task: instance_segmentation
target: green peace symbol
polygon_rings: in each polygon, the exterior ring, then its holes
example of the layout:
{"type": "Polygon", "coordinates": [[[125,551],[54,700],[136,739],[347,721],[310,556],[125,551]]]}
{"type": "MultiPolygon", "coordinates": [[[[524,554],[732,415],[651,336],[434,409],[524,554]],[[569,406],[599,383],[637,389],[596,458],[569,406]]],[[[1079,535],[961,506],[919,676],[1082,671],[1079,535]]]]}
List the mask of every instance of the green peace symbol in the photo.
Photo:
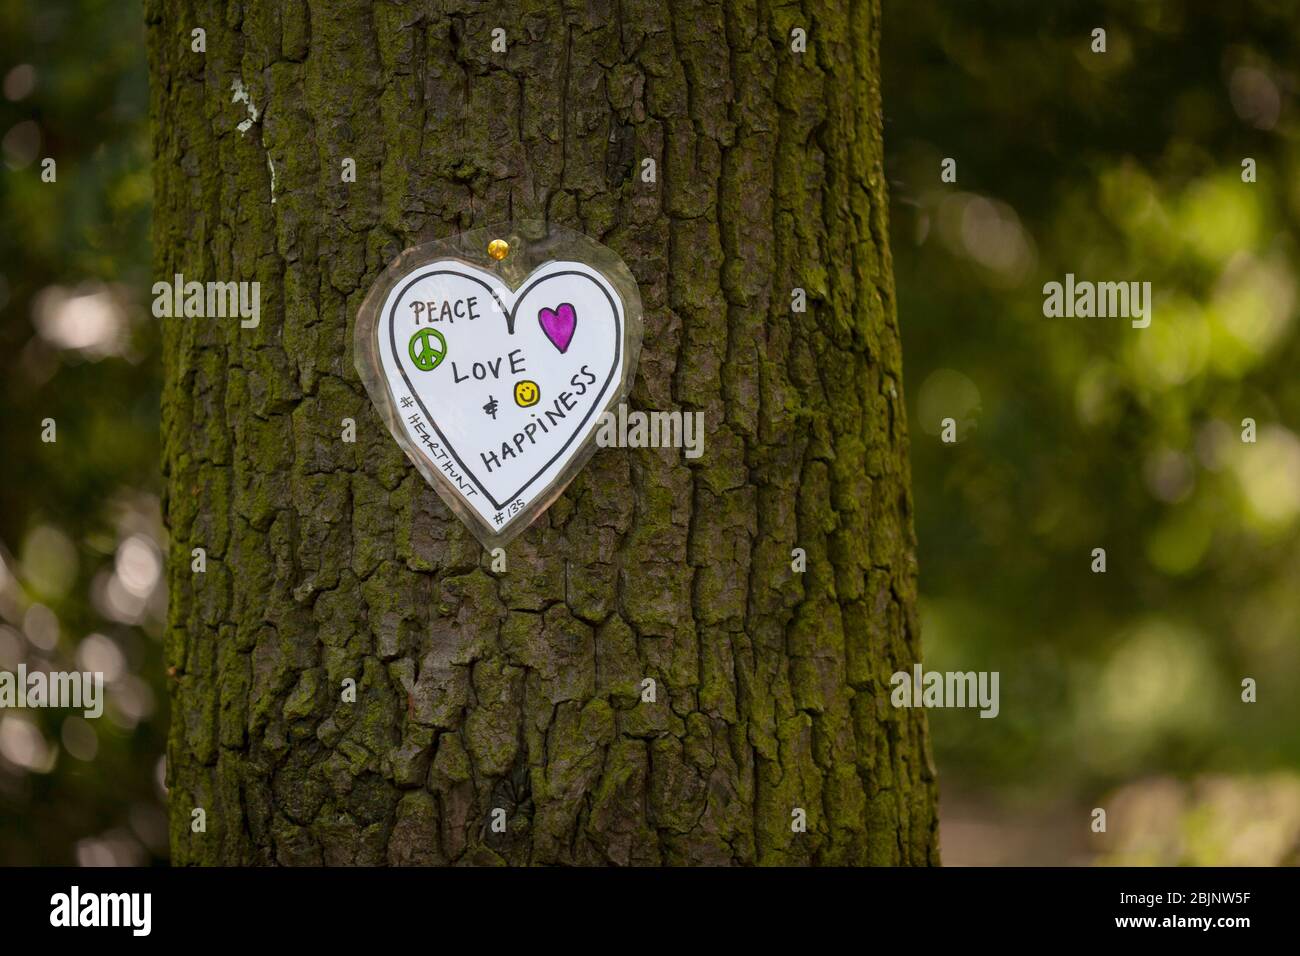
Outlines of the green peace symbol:
{"type": "Polygon", "coordinates": [[[425,328],[416,331],[410,340],[408,351],[411,358],[417,368],[423,371],[429,371],[437,367],[444,359],[447,349],[447,344],[443,335],[437,330],[430,328],[425,328]]]}

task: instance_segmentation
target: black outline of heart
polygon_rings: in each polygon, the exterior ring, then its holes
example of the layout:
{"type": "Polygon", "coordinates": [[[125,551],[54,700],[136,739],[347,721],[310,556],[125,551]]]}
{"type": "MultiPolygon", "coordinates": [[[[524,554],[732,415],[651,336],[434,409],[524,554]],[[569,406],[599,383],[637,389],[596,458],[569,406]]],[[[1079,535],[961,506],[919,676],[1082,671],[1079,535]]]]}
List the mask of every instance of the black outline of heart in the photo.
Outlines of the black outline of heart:
{"type": "MultiPolygon", "coordinates": [[[[491,495],[473,472],[462,460],[424,404],[418,390],[412,383],[401,360],[395,341],[395,313],[405,294],[414,283],[433,276],[446,274],[473,281],[484,287],[496,302],[506,319],[508,335],[513,336],[517,309],[530,291],[541,282],[562,276],[575,275],[593,282],[609,301],[615,324],[615,353],[612,367],[597,393],[598,398],[606,392],[616,370],[621,370],[623,341],[622,319],[618,305],[606,287],[587,272],[576,270],[558,271],[539,277],[513,293],[516,301],[513,308],[508,310],[494,289],[486,282],[476,276],[446,268],[422,272],[414,277],[399,290],[389,313],[389,343],[394,362],[413,397],[451,455],[490,503],[498,510],[506,506],[491,495]]],[[[567,450],[599,405],[594,404],[558,451],[514,493],[507,498],[512,502],[521,494],[567,450]]]]}

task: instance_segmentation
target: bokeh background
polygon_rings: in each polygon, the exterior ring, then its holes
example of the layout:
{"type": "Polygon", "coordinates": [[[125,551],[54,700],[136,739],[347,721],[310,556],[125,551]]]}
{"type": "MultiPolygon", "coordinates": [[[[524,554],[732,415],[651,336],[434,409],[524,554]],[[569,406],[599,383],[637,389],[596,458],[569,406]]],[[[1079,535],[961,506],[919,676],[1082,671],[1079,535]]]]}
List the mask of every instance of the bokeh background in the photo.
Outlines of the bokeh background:
{"type": "Polygon", "coordinates": [[[887,3],[883,53],[887,170],[892,186],[892,237],[911,424],[926,667],[938,670],[997,670],[1001,676],[1001,715],[984,721],[972,711],[931,711],[932,731],[941,777],[942,850],[947,863],[1297,864],[1300,860],[1300,343],[1297,315],[1300,129],[1300,7],[1291,2],[900,3],[887,3]],[[1150,328],[1134,330],[1126,319],[1044,318],[1042,285],[1072,272],[1078,279],[1152,282],[1154,310],[1150,328]],[[955,419],[959,443],[940,442],[940,420],[955,419]],[[957,184],[939,181],[944,157],[957,159],[957,184]],[[1092,549],[1106,549],[1107,573],[1091,573],[1092,549]],[[1107,833],[1090,832],[1095,807],[1107,809],[1107,833]],[[1242,703],[1242,679],[1257,680],[1258,702],[1242,703]],[[1106,28],[1107,53],[1090,51],[1095,27],[1106,28]],[[1257,422],[1257,443],[1242,443],[1242,418],[1257,422]],[[1242,162],[1256,160],[1257,183],[1242,183],[1242,162]]]}
{"type": "Polygon", "coordinates": [[[160,644],[166,604],[161,565],[158,323],[150,315],[148,90],[142,7],[136,2],[0,0],[0,433],[0,668],[104,671],[107,703],[103,717],[87,722],[78,711],[0,710],[0,864],[142,864],[166,859],[167,843],[160,764],[166,737],[166,697],[160,644]],[[41,183],[41,160],[54,158],[56,183],[41,183]],[[42,443],[42,421],[55,421],[55,443],[42,443]]]}
{"type": "MultiPolygon", "coordinates": [[[[930,712],[941,779],[942,848],[947,864],[1300,864],[1300,207],[1299,11],[1292,2],[968,3],[886,0],[882,58],[892,235],[911,422],[926,668],[1001,672],[1001,715],[986,721],[970,710],[930,712]],[[1145,331],[1117,319],[1044,319],[1041,286],[1069,272],[1084,280],[1152,282],[1155,318],[1145,331]],[[958,421],[958,443],[939,442],[940,420],[958,421]],[[957,184],[940,182],[942,158],[957,159],[957,184]],[[1107,833],[1091,833],[1092,808],[1107,809],[1107,833]],[[1091,30],[1107,29],[1107,53],[1091,53],[1091,30]],[[1244,677],[1258,681],[1258,703],[1240,701],[1244,677]],[[1107,549],[1107,573],[1090,572],[1095,547],[1107,549]],[[1258,182],[1240,181],[1244,157],[1256,160],[1258,182]],[[1256,419],[1258,441],[1240,441],[1244,417],[1256,419]]],[[[141,7],[130,0],[0,0],[0,668],[100,669],[109,677],[108,710],[98,722],[54,710],[0,711],[0,863],[152,864],[167,860],[162,778],[167,696],[160,644],[164,608],[158,426],[158,327],[150,315],[147,83],[141,7]],[[56,159],[57,184],[39,181],[43,158],[56,159]],[[57,443],[40,442],[45,418],[56,420],[57,443]]]]}

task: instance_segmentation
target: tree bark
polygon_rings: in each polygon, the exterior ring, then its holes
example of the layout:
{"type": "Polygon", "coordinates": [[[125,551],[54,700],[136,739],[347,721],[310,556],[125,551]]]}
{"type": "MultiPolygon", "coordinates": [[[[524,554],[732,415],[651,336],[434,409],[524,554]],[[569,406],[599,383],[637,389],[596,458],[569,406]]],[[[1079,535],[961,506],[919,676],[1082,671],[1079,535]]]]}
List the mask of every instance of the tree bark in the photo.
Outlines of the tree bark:
{"type": "Polygon", "coordinates": [[[167,656],[173,685],[168,763],[174,862],[244,864],[510,863],[515,864],[937,864],[936,786],[923,712],[890,707],[889,676],[920,659],[907,437],[882,164],[878,1],[790,4],[656,0],[521,5],[353,0],[237,4],[147,0],[154,130],[155,279],[260,281],[261,324],[246,330],[234,318],[165,319],[163,419],[170,596],[167,656]],[[705,413],[705,455],[693,462],[667,450],[602,449],[538,523],[510,545],[504,574],[419,476],[380,421],[353,370],[352,325],[370,282],[406,246],[509,218],[551,219],[593,236],[619,253],[639,280],[647,327],[631,407],[705,413]],[[807,30],[807,53],[791,50],[793,28],[807,30]],[[807,290],[808,311],[792,311],[792,289],[807,290]],[[491,51],[495,27],[506,30],[508,53],[491,51]],[[356,183],[341,181],[343,159],[356,160],[356,183]],[[341,441],[344,418],[356,420],[356,443],[341,441]],[[656,160],[656,182],[643,182],[642,159],[656,160]],[[206,549],[206,572],[193,571],[193,548],[206,549]],[[806,551],[807,572],[793,571],[793,549],[806,551]],[[193,52],[193,29],[205,29],[206,52],[193,52]],[[343,701],[345,680],[357,681],[356,703],[343,701]]]}

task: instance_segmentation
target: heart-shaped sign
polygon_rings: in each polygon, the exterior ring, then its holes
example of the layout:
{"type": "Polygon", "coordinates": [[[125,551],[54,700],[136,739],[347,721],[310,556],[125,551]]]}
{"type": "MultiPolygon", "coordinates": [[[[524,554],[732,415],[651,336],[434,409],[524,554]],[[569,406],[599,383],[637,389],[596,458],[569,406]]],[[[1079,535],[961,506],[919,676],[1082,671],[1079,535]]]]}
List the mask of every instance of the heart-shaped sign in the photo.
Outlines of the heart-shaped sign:
{"type": "MultiPolygon", "coordinates": [[[[627,268],[608,251],[584,256],[599,261],[604,268],[573,258],[544,260],[514,285],[504,279],[509,269],[488,258],[482,265],[468,260],[461,242],[455,256],[426,254],[400,258],[372,289],[357,323],[357,363],[372,397],[408,455],[485,545],[503,542],[521,531],[560,494],[591,453],[600,415],[626,396],[639,346],[639,299],[627,268]],[[630,284],[637,313],[630,317],[625,297],[630,284]]],[[[517,238],[510,245],[516,274],[527,260],[517,238]]],[[[574,233],[565,244],[572,251],[574,233]]]]}

